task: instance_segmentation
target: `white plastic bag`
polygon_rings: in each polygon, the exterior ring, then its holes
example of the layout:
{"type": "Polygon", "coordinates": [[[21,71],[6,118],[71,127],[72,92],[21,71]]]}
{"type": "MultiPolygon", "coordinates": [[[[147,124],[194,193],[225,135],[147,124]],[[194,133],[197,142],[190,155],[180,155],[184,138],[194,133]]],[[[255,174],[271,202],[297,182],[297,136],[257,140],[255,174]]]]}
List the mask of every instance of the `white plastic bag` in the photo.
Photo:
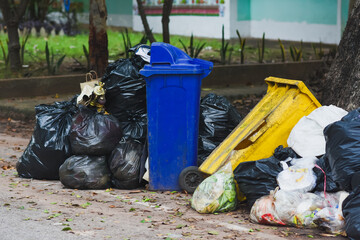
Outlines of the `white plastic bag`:
{"type": "Polygon", "coordinates": [[[292,166],[288,167],[285,163],[283,166],[284,170],[278,174],[277,179],[278,184],[281,190],[290,191],[297,191],[305,193],[311,191],[316,185],[316,176],[313,170],[315,163],[317,159],[316,157],[306,157],[308,158],[295,159],[295,158],[291,160],[292,166]]]}
{"type": "Polygon", "coordinates": [[[299,121],[293,128],[287,140],[287,144],[301,157],[318,156],[325,154],[325,146],[326,142],[323,133],[324,128],[328,125],[339,120],[347,114],[348,112],[342,109],[332,105],[328,106],[323,106],[316,109],[307,116],[305,116],[299,120],[299,121]]]}

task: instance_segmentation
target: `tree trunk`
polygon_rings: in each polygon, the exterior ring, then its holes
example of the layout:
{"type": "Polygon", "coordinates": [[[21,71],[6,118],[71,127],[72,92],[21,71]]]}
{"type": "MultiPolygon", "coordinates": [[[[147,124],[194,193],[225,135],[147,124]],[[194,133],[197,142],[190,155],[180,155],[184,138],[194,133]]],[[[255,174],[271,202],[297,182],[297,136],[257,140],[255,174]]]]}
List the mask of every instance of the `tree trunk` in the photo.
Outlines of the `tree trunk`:
{"type": "Polygon", "coordinates": [[[171,13],[172,8],[173,0],[165,0],[164,3],[163,7],[162,20],[163,38],[163,42],[168,43],[170,43],[170,39],[169,26],[170,19],[169,17],[171,13]]]}
{"type": "Polygon", "coordinates": [[[352,14],[349,18],[340,43],[338,47],[338,51],[329,72],[326,76],[325,80],[323,83],[323,103],[327,105],[333,104],[348,110],[352,110],[358,108],[360,105],[360,34],[360,0],[357,0],[353,8],[352,14]]]}
{"type": "Polygon", "coordinates": [[[351,13],[353,8],[356,1],[357,0],[349,0],[348,15],[348,19],[351,15],[351,13]]]}
{"type": "Polygon", "coordinates": [[[106,29],[107,11],[106,7],[105,0],[90,0],[89,21],[89,51],[90,65],[90,69],[95,70],[98,74],[100,76],[105,73],[105,70],[107,66],[108,60],[108,41],[106,29]]]}
{"type": "Polygon", "coordinates": [[[144,8],[143,7],[142,0],[137,0],[139,14],[141,18],[144,28],[145,33],[150,42],[151,43],[156,41],[151,30],[147,21],[147,20],[144,8]]]}
{"type": "Polygon", "coordinates": [[[8,36],[9,42],[8,47],[8,51],[10,62],[10,68],[14,71],[21,69],[20,49],[18,29],[19,23],[24,14],[29,1],[30,0],[23,0],[16,6],[10,5],[8,0],[0,0],[0,6],[5,23],[7,27],[8,36]]]}
{"type": "Polygon", "coordinates": [[[13,22],[12,24],[7,23],[7,28],[9,41],[8,46],[8,51],[10,62],[10,66],[12,70],[16,70],[21,69],[22,65],[21,66],[20,49],[19,39],[18,28],[18,21],[17,23],[13,22]]]}

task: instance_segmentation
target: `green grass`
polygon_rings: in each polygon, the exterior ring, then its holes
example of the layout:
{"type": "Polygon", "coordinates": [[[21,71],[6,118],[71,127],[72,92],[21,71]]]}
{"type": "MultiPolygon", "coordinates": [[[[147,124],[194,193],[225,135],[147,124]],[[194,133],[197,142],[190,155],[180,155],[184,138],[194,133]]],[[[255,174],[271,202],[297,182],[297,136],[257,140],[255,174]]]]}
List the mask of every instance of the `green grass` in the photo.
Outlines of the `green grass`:
{"type": "MultiPolygon", "coordinates": [[[[23,75],[46,75],[46,61],[45,46],[47,40],[51,51],[52,48],[56,59],[65,54],[66,57],[62,66],[62,73],[71,73],[70,65],[77,62],[84,66],[84,71],[86,71],[87,62],[83,50],[83,44],[88,48],[88,34],[85,33],[74,36],[62,36],[36,37],[30,36],[25,47],[24,64],[30,66],[19,73],[10,73],[10,69],[6,69],[2,54],[0,54],[0,78],[11,77],[20,77],[23,75]]],[[[221,39],[217,39],[201,38],[194,36],[194,40],[206,43],[205,47],[198,57],[218,63],[219,63],[220,57],[221,39]]],[[[108,30],[108,40],[109,60],[115,60],[125,57],[122,37],[120,31],[114,30],[108,30]]],[[[265,48],[264,55],[264,62],[281,62],[281,52],[278,46],[270,48],[265,48]]],[[[245,63],[256,63],[258,58],[256,45],[246,44],[245,51],[245,63]]],[[[179,41],[180,38],[187,45],[190,41],[190,37],[172,35],[170,39],[171,44],[181,49],[184,48],[179,41]]],[[[231,64],[240,64],[240,58],[239,45],[237,42],[234,44],[229,44],[229,48],[231,47],[235,50],[233,51],[231,64]]],[[[142,33],[137,33],[129,31],[130,42],[134,45],[139,43],[143,35],[142,33]]],[[[303,59],[306,60],[310,58],[315,59],[312,48],[310,46],[308,51],[304,47],[303,59]]],[[[0,34],[0,41],[6,44],[7,34],[0,34]]],[[[157,41],[162,41],[162,34],[154,34],[157,41]]],[[[290,59],[290,53],[286,50],[287,59],[290,59]]],[[[21,36],[20,42],[23,40],[21,36]]]]}

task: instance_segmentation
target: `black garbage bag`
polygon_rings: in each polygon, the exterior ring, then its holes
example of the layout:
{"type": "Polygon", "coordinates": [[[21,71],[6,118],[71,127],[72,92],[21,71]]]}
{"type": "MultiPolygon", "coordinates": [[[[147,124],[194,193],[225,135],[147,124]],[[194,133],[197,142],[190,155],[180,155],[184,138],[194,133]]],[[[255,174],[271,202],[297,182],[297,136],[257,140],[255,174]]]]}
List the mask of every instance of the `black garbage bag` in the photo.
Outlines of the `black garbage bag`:
{"type": "Polygon", "coordinates": [[[294,158],[298,157],[296,153],[290,148],[283,148],[283,146],[279,146],[279,147],[275,149],[274,154],[272,157],[255,161],[244,162],[239,164],[234,171],[234,177],[238,184],[240,190],[246,197],[250,209],[257,199],[265,195],[269,195],[270,191],[275,189],[278,185],[276,180],[277,176],[283,169],[280,162],[285,160],[289,157],[294,158]]]}
{"type": "Polygon", "coordinates": [[[95,155],[100,156],[110,154],[111,152],[122,137],[122,132],[119,121],[113,116],[99,113],[94,109],[84,107],[80,109],[79,113],[74,116],[70,134],[70,141],[72,149],[73,154],[82,155],[95,155]]]}
{"type": "Polygon", "coordinates": [[[231,132],[240,122],[242,119],[241,115],[237,111],[225,97],[210,93],[203,98],[200,103],[199,133],[198,150],[198,161],[197,163],[199,167],[204,161],[211,153],[231,132]]]}
{"type": "Polygon", "coordinates": [[[51,105],[40,104],[35,107],[36,115],[36,122],[33,134],[29,144],[20,158],[16,165],[17,171],[20,177],[40,179],[59,180],[59,168],[70,155],[71,157],[71,148],[69,138],[73,116],[78,110],[76,106],[76,95],[71,101],[57,102],[51,105]]]}
{"type": "Polygon", "coordinates": [[[127,139],[128,140],[122,139],[115,148],[109,158],[109,163],[110,169],[112,173],[112,181],[113,185],[117,188],[124,189],[132,189],[136,188],[140,186],[142,177],[145,172],[144,168],[147,155],[147,146],[137,140],[127,139]]]}
{"type": "Polygon", "coordinates": [[[360,239],[360,186],[357,186],[343,202],[342,207],[342,209],[343,215],[345,219],[345,230],[348,237],[353,240],[357,240],[360,239]]]}
{"type": "Polygon", "coordinates": [[[117,118],[120,123],[125,123],[127,131],[124,131],[124,136],[142,140],[146,138],[147,120],[146,102],[146,83],[139,71],[146,63],[140,56],[134,55],[129,59],[120,59],[113,63],[109,64],[101,81],[105,83],[106,96],[106,110],[117,118]]]}
{"type": "Polygon", "coordinates": [[[105,189],[111,187],[111,175],[110,171],[108,167],[107,161],[105,156],[99,156],[77,155],[73,155],[67,159],[61,166],[59,170],[60,180],[63,185],[69,188],[78,189],[105,189]]]}
{"type": "Polygon", "coordinates": [[[122,127],[124,137],[127,139],[137,139],[142,142],[144,143],[146,138],[147,130],[147,114],[145,113],[139,116],[133,116],[133,118],[127,121],[121,122],[120,123],[121,129],[122,127]]]}
{"type": "Polygon", "coordinates": [[[313,169],[317,179],[315,189],[314,187],[313,192],[322,191],[320,192],[324,191],[325,176],[326,175],[326,192],[336,192],[340,191],[340,189],[334,181],[332,175],[330,166],[328,160],[326,156],[322,156],[316,163],[325,173],[325,175],[319,168],[315,167],[313,169]]]}
{"type": "Polygon", "coordinates": [[[326,141],[326,154],[331,168],[334,181],[338,184],[340,188],[346,191],[352,191],[351,180],[353,174],[360,171],[360,113],[360,109],[350,112],[340,120],[327,126],[324,130],[324,133],[326,141]]]}

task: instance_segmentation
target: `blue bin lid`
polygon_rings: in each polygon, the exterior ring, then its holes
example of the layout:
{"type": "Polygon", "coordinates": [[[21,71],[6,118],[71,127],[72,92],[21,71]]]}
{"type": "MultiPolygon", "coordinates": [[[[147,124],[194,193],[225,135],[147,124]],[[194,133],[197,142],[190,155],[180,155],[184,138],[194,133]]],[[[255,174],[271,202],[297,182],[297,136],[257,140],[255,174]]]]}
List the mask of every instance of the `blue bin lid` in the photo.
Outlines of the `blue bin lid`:
{"type": "Polygon", "coordinates": [[[151,45],[151,53],[150,64],[145,65],[143,69],[140,70],[140,74],[146,77],[157,74],[200,74],[204,77],[208,75],[211,71],[213,67],[213,63],[212,62],[194,58],[194,59],[189,56],[181,50],[167,43],[156,42],[151,45]]]}

